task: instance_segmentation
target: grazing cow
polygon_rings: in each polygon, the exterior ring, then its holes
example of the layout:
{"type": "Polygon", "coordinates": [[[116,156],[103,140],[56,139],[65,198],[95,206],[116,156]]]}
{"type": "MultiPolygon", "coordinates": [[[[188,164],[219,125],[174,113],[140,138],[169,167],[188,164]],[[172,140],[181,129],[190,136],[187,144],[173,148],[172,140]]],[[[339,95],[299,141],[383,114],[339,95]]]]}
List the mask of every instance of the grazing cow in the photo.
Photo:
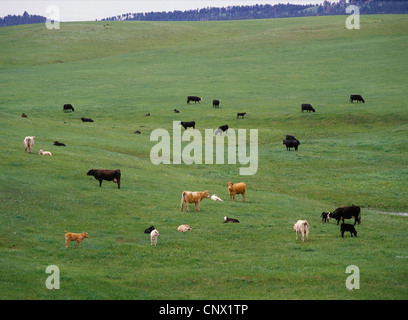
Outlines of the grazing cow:
{"type": "Polygon", "coordinates": [[[43,155],[53,156],[52,155],[52,153],[48,151],[43,151],[41,148],[38,153],[38,154],[43,155]]]}
{"type": "Polygon", "coordinates": [[[288,152],[289,150],[290,152],[290,148],[294,147],[297,152],[298,148],[298,147],[300,143],[298,142],[300,141],[294,140],[283,140],[283,143],[286,147],[288,152]]]}
{"type": "Polygon", "coordinates": [[[141,134],[141,131],[137,130],[133,133],[137,134],[141,134]]]}
{"type": "Polygon", "coordinates": [[[340,207],[333,211],[333,212],[329,213],[330,218],[333,218],[337,220],[337,226],[338,224],[341,219],[343,223],[345,218],[346,219],[355,219],[354,225],[358,222],[359,225],[361,221],[361,217],[360,212],[361,211],[360,207],[353,204],[354,205],[350,206],[340,207]]]}
{"type": "Polygon", "coordinates": [[[228,218],[226,215],[224,218],[224,223],[230,223],[228,222],[235,223],[239,223],[239,220],[232,218],[228,218]]]}
{"type": "Polygon", "coordinates": [[[183,129],[187,129],[189,127],[193,127],[194,130],[195,128],[195,121],[192,121],[188,122],[180,122],[180,126],[181,125],[185,128],[183,129]]]}
{"type": "Polygon", "coordinates": [[[159,235],[160,237],[160,235],[157,229],[153,230],[152,231],[150,234],[151,241],[151,245],[152,245],[156,246],[157,244],[157,239],[159,235]]]}
{"type": "Polygon", "coordinates": [[[81,117],[81,120],[84,122],[94,122],[91,118],[87,118],[81,117]]]}
{"type": "Polygon", "coordinates": [[[286,139],[284,140],[293,140],[297,141],[300,146],[300,141],[297,139],[292,135],[286,135],[286,139]]]}
{"type": "Polygon", "coordinates": [[[151,114],[150,113],[146,113],[145,116],[150,116],[151,114]]]}
{"type": "Polygon", "coordinates": [[[120,187],[121,171],[118,169],[114,170],[94,169],[90,169],[87,173],[87,175],[92,176],[94,176],[95,179],[99,181],[100,188],[102,184],[102,180],[112,181],[113,179],[113,182],[118,184],[118,189],[120,189],[120,187]]]}
{"type": "Polygon", "coordinates": [[[27,136],[26,138],[25,136],[24,142],[23,140],[25,147],[25,151],[31,153],[32,153],[32,149],[34,142],[34,140],[35,136],[27,136]]]}
{"type": "Polygon", "coordinates": [[[144,233],[149,234],[154,230],[155,230],[155,227],[153,226],[148,227],[150,228],[145,229],[144,233]]]}
{"type": "Polygon", "coordinates": [[[213,108],[219,108],[220,101],[219,100],[215,100],[214,98],[213,103],[213,108]]]}
{"type": "Polygon", "coordinates": [[[214,201],[222,201],[220,202],[224,201],[215,194],[214,193],[211,197],[211,200],[214,201]]]}
{"type": "Polygon", "coordinates": [[[350,96],[350,102],[353,103],[354,101],[365,103],[365,102],[361,95],[353,94],[351,95],[350,96]]]}
{"type": "Polygon", "coordinates": [[[77,241],[78,248],[80,245],[81,241],[85,238],[89,238],[89,236],[87,232],[79,233],[71,233],[67,231],[65,231],[65,245],[67,249],[68,247],[69,241],[77,241]]]}
{"type": "Polygon", "coordinates": [[[188,96],[187,99],[187,104],[191,103],[190,102],[190,101],[194,101],[196,103],[202,101],[202,98],[197,96],[188,96]]]}
{"type": "Polygon", "coordinates": [[[309,225],[307,221],[305,220],[298,220],[293,226],[294,230],[296,233],[296,241],[298,238],[298,234],[300,231],[301,235],[301,239],[304,243],[304,236],[306,233],[306,241],[308,241],[309,229],[309,225]]]}
{"type": "Polygon", "coordinates": [[[66,110],[74,111],[74,107],[70,104],[64,104],[63,109],[63,111],[68,111],[66,110]]]}
{"type": "Polygon", "coordinates": [[[183,211],[183,206],[185,202],[186,204],[186,211],[189,212],[189,203],[194,203],[195,205],[195,209],[199,211],[200,211],[199,207],[200,201],[201,201],[205,198],[210,198],[208,191],[207,190],[203,192],[200,192],[183,191],[181,199],[181,211],[183,211]]]}
{"type": "Polygon", "coordinates": [[[55,141],[52,143],[56,146],[65,146],[65,144],[57,141],[55,141]]]}
{"type": "Polygon", "coordinates": [[[309,111],[315,112],[315,109],[309,104],[301,104],[301,110],[302,112],[306,110],[306,111],[311,112],[309,111]]]}
{"type": "Polygon", "coordinates": [[[178,232],[187,232],[188,230],[192,230],[192,228],[188,225],[180,225],[177,229],[178,232]]]}
{"type": "Polygon", "coordinates": [[[331,218],[330,219],[329,212],[322,212],[321,216],[322,220],[322,224],[324,221],[324,223],[329,222],[331,218]]]}
{"type": "Polygon", "coordinates": [[[244,113],[237,113],[237,118],[241,117],[243,119],[246,114],[246,112],[242,112],[244,113]]]}
{"type": "Polygon", "coordinates": [[[27,118],[27,115],[24,113],[23,112],[21,116],[27,118]]]}
{"type": "Polygon", "coordinates": [[[235,202],[235,195],[238,194],[242,194],[243,200],[242,199],[243,203],[245,201],[246,185],[244,182],[236,183],[228,182],[227,184],[231,202],[233,198],[233,202],[235,202]]]}
{"type": "Polygon", "coordinates": [[[350,224],[348,224],[342,223],[341,226],[341,236],[344,237],[344,233],[347,231],[350,232],[351,236],[352,238],[354,233],[354,236],[357,236],[357,232],[354,226],[350,224]]]}
{"type": "Polygon", "coordinates": [[[229,128],[229,126],[227,125],[223,125],[219,127],[214,133],[216,136],[219,132],[222,136],[223,132],[226,132],[226,134],[229,128]]]}
{"type": "Polygon", "coordinates": [[[172,110],[176,113],[179,113],[180,111],[176,109],[172,110]]]}

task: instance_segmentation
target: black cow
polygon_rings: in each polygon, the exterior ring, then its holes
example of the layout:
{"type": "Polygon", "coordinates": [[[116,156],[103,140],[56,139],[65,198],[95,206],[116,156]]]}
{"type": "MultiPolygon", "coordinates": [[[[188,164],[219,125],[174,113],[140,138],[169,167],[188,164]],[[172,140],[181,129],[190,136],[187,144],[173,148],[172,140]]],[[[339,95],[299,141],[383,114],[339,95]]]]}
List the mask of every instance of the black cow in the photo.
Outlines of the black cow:
{"type": "Polygon", "coordinates": [[[154,230],[155,230],[155,227],[153,226],[148,227],[150,228],[145,229],[144,233],[149,234],[154,230]]]}
{"type": "Polygon", "coordinates": [[[301,110],[302,112],[306,110],[306,111],[311,112],[309,111],[315,112],[315,109],[309,104],[301,104],[301,110]]]}
{"type": "Polygon", "coordinates": [[[340,207],[335,210],[329,214],[329,217],[337,220],[337,226],[338,224],[341,219],[344,223],[344,219],[349,219],[354,218],[355,220],[354,226],[358,221],[358,225],[361,222],[360,207],[354,205],[350,206],[340,207]]]}
{"type": "Polygon", "coordinates": [[[214,98],[213,103],[213,108],[215,108],[219,107],[220,101],[219,100],[215,100],[214,98]]]}
{"type": "Polygon", "coordinates": [[[229,128],[229,126],[227,125],[223,125],[221,126],[216,130],[214,134],[217,135],[219,132],[222,136],[223,132],[226,132],[229,128]]]}
{"type": "Polygon", "coordinates": [[[354,236],[357,236],[357,232],[354,226],[350,224],[348,224],[342,223],[341,226],[341,236],[344,237],[344,233],[347,231],[350,232],[351,236],[352,238],[354,233],[354,236]]]}
{"type": "Polygon", "coordinates": [[[121,171],[118,169],[114,170],[94,169],[90,169],[87,173],[87,175],[92,176],[94,176],[95,179],[99,181],[100,188],[102,184],[102,180],[112,181],[113,179],[113,182],[118,184],[118,189],[120,189],[120,187],[121,171]]]}
{"type": "Polygon", "coordinates": [[[65,146],[65,144],[57,141],[55,141],[52,143],[56,146],[65,146]]]}
{"type": "Polygon", "coordinates": [[[243,119],[246,114],[246,112],[242,112],[244,113],[237,113],[237,117],[238,119],[241,115],[241,119],[242,117],[243,119]]]}
{"type": "Polygon", "coordinates": [[[357,103],[360,102],[365,103],[365,102],[361,95],[352,94],[351,96],[350,94],[350,102],[353,103],[353,101],[357,101],[357,103]]]}
{"type": "Polygon", "coordinates": [[[298,148],[298,147],[300,143],[296,140],[283,140],[283,143],[286,147],[288,152],[289,150],[290,152],[290,148],[294,147],[297,152],[298,148]]]}
{"type": "Polygon", "coordinates": [[[202,98],[197,96],[188,96],[187,99],[187,104],[191,103],[190,102],[190,101],[194,101],[196,103],[202,101],[202,98]]]}
{"type": "Polygon", "coordinates": [[[63,107],[63,111],[70,110],[70,111],[74,111],[74,109],[72,105],[70,104],[64,104],[63,107]]]}
{"type": "Polygon", "coordinates": [[[180,111],[176,109],[172,110],[176,113],[179,113],[180,111]]]}
{"type": "Polygon", "coordinates": [[[84,122],[94,122],[91,118],[87,118],[81,117],[81,120],[84,122]]]}
{"type": "Polygon", "coordinates": [[[288,140],[293,140],[297,141],[300,146],[300,141],[297,139],[292,135],[286,135],[285,139],[288,140]]]}
{"type": "Polygon", "coordinates": [[[183,129],[187,129],[189,127],[193,127],[194,130],[195,128],[195,121],[192,121],[188,122],[180,122],[180,126],[181,125],[185,128],[183,129]]]}

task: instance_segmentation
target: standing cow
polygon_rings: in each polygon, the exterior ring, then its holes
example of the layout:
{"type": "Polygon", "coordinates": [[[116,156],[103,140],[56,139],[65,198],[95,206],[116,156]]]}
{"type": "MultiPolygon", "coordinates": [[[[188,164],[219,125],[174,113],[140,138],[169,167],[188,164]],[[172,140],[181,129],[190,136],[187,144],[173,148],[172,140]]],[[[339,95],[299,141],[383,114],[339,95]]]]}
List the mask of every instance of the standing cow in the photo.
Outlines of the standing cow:
{"type": "Polygon", "coordinates": [[[242,199],[243,203],[245,201],[246,185],[244,182],[236,183],[228,182],[227,184],[230,197],[230,201],[236,202],[235,201],[235,195],[238,194],[242,194],[243,200],[242,199]]]}
{"type": "Polygon", "coordinates": [[[67,110],[71,111],[74,111],[74,109],[72,105],[70,104],[64,104],[63,107],[63,111],[69,111],[67,110]]]}
{"type": "Polygon", "coordinates": [[[198,103],[202,101],[202,98],[197,96],[188,96],[187,99],[187,104],[191,103],[190,102],[190,101],[194,101],[195,103],[199,102],[198,103]]]}
{"type": "Polygon", "coordinates": [[[120,189],[121,170],[117,169],[113,170],[95,169],[90,169],[87,173],[87,175],[92,176],[94,176],[95,179],[99,181],[100,188],[102,184],[102,180],[113,181],[113,182],[118,184],[118,189],[120,189]]]}
{"type": "Polygon", "coordinates": [[[204,192],[199,192],[183,191],[181,199],[181,207],[180,211],[183,211],[183,206],[185,202],[186,204],[186,210],[188,213],[189,209],[189,203],[194,203],[195,205],[195,209],[199,211],[200,211],[199,205],[201,201],[205,198],[210,198],[209,193],[206,189],[204,192]]]}
{"type": "Polygon", "coordinates": [[[27,136],[26,138],[25,136],[24,142],[23,140],[25,147],[25,152],[33,153],[32,152],[32,147],[34,143],[34,140],[35,136],[27,136]]]}
{"type": "Polygon", "coordinates": [[[365,103],[365,102],[361,95],[353,94],[351,95],[350,96],[350,102],[353,103],[354,101],[365,103]]]}
{"type": "Polygon", "coordinates": [[[354,204],[351,206],[340,207],[335,210],[334,211],[329,213],[329,217],[337,220],[337,224],[338,226],[340,219],[344,224],[344,219],[350,219],[354,218],[355,222],[354,221],[354,225],[358,222],[359,225],[361,221],[361,216],[360,214],[361,210],[359,206],[355,206],[354,204]]]}

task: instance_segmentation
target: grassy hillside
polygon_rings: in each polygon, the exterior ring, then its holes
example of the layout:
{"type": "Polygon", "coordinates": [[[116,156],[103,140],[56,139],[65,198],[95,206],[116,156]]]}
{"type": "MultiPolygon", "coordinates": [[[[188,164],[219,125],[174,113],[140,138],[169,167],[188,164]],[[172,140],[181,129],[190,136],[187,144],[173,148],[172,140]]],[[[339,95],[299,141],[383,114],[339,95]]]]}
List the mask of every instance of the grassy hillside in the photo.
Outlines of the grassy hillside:
{"type": "Polygon", "coordinates": [[[0,269],[0,299],[407,299],[408,222],[406,216],[392,215],[384,212],[407,212],[408,116],[406,92],[408,73],[405,62],[408,51],[408,16],[362,16],[360,30],[347,30],[343,16],[249,21],[190,22],[121,22],[63,23],[60,30],[47,30],[43,24],[0,28],[0,134],[2,138],[0,185],[0,269]],[[161,127],[173,133],[173,121],[194,121],[204,140],[204,130],[227,124],[234,129],[258,130],[259,163],[257,174],[250,176],[239,176],[240,163],[223,165],[193,164],[152,165],[149,152],[157,142],[150,141],[150,132],[161,127]],[[356,226],[358,238],[340,237],[339,225],[321,223],[320,213],[353,203],[362,207],[362,224],[356,226]],[[206,198],[200,205],[201,211],[179,212],[182,190],[209,191],[226,201],[215,203],[206,198]],[[99,189],[96,179],[85,175],[90,168],[121,169],[122,189],[106,180],[99,189]],[[228,181],[247,183],[246,201],[230,203],[226,185],[228,181]],[[307,219],[311,226],[309,243],[296,242],[292,226],[298,219],[307,219]],[[361,271],[360,290],[349,291],[345,285],[348,265],[357,265],[361,271]],[[60,290],[48,290],[45,286],[49,264],[60,268],[60,290]],[[67,250],[64,244],[64,230],[90,233],[78,249],[73,241],[67,250]],[[298,151],[287,151],[282,142],[286,134],[295,135],[301,142],[298,151]],[[151,247],[149,236],[142,232],[152,224],[161,232],[157,247],[151,247]],[[36,136],[33,154],[24,153],[23,138],[28,135],[36,136]],[[367,103],[351,104],[347,98],[352,93],[360,93],[367,103]],[[317,113],[301,113],[300,103],[312,103],[317,113]],[[187,94],[203,97],[201,104],[186,104],[187,94]],[[239,219],[241,224],[222,224],[224,215],[239,219]],[[177,233],[179,224],[190,224],[193,230],[187,233],[177,233]],[[63,113],[63,103],[72,103],[76,112],[63,113]],[[53,152],[51,157],[37,155],[39,148],[53,152]],[[212,109],[212,98],[222,101],[219,109],[212,109]],[[80,117],[92,117],[95,123],[82,123],[80,117]],[[246,111],[246,119],[236,119],[236,113],[246,111]],[[64,142],[66,147],[54,147],[53,140],[64,142]]]}

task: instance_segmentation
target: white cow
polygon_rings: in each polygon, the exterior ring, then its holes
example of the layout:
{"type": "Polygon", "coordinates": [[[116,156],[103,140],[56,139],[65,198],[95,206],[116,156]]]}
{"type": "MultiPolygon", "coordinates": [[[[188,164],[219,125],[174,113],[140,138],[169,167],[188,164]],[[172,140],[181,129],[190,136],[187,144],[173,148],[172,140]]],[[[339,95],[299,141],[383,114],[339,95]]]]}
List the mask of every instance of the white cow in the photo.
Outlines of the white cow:
{"type": "Polygon", "coordinates": [[[25,151],[31,153],[32,151],[32,147],[34,143],[34,140],[35,136],[27,136],[26,138],[25,136],[24,143],[25,147],[25,151]]]}
{"type": "Polygon", "coordinates": [[[306,233],[306,241],[308,241],[309,229],[309,225],[307,221],[305,220],[298,220],[293,226],[294,230],[296,233],[296,241],[298,238],[298,234],[300,231],[302,240],[304,243],[304,236],[306,233]]]}

